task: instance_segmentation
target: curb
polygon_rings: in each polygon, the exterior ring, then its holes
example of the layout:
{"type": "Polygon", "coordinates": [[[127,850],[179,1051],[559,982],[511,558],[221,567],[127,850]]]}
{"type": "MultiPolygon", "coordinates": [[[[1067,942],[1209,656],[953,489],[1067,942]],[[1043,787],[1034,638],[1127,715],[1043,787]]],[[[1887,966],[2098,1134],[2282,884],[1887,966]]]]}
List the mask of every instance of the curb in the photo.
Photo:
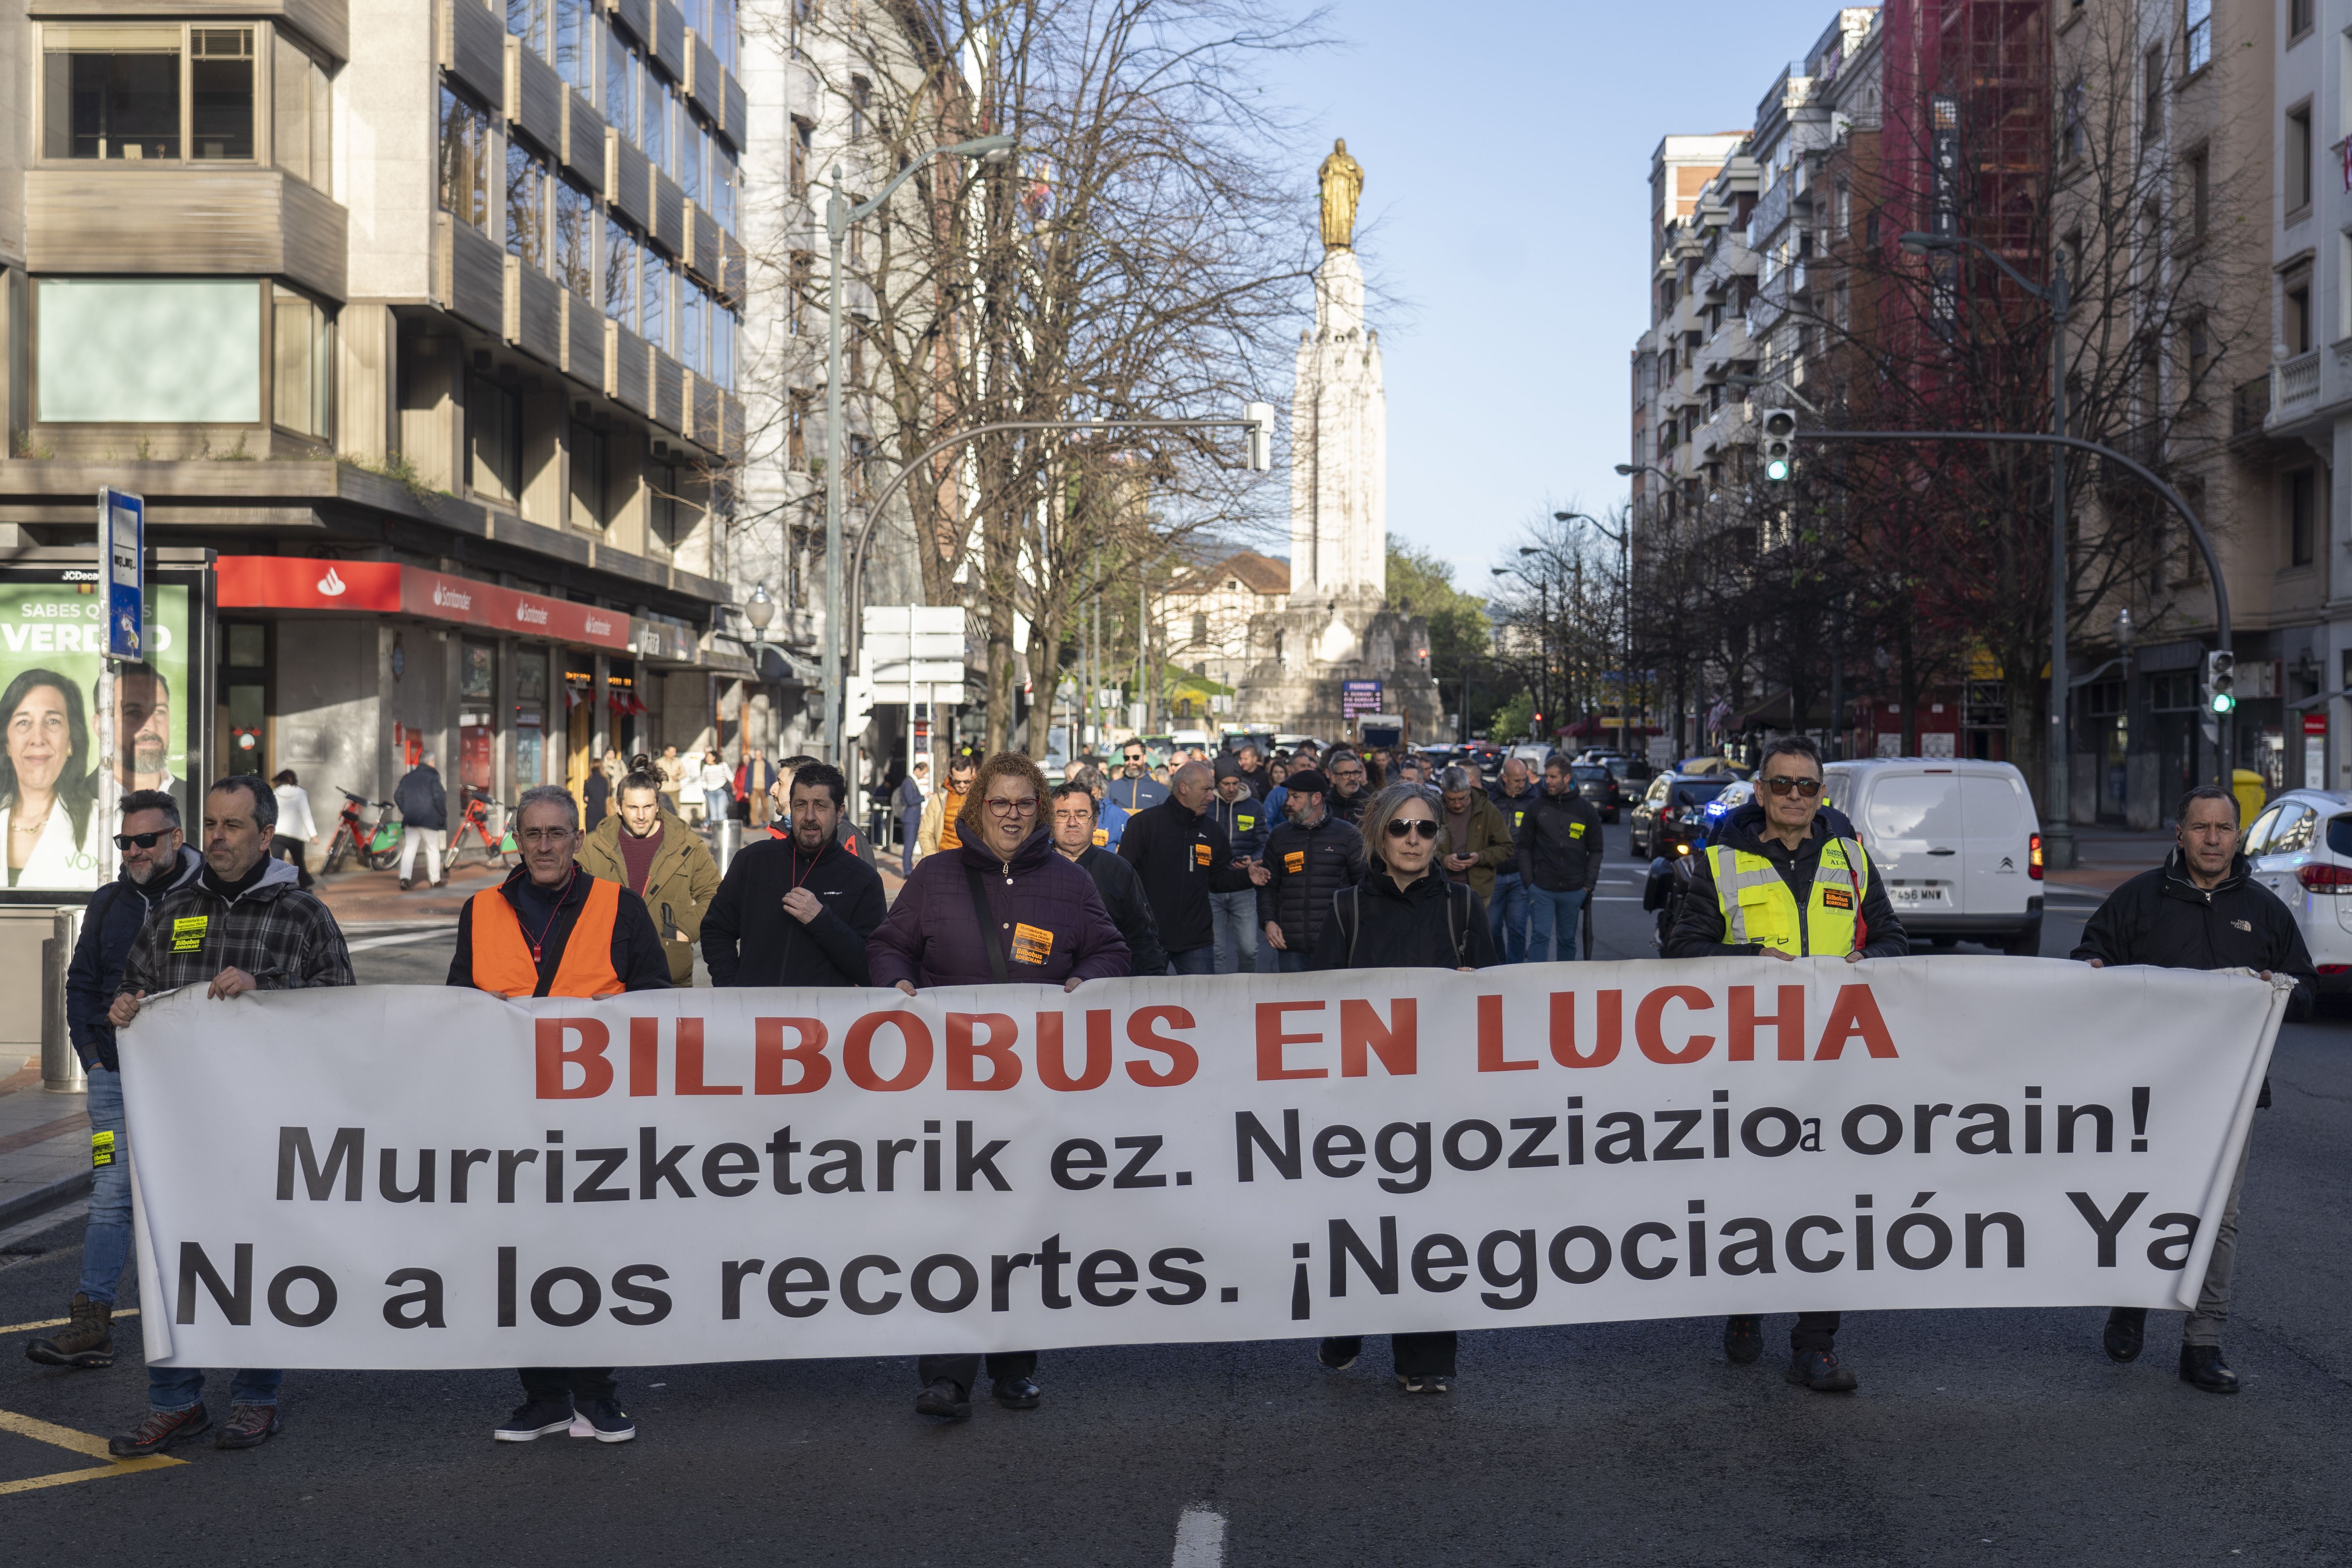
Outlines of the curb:
{"type": "Polygon", "coordinates": [[[87,1195],[91,1188],[93,1179],[91,1172],[80,1171],[58,1179],[47,1184],[0,1202],[0,1229],[26,1218],[33,1217],[87,1195]]]}

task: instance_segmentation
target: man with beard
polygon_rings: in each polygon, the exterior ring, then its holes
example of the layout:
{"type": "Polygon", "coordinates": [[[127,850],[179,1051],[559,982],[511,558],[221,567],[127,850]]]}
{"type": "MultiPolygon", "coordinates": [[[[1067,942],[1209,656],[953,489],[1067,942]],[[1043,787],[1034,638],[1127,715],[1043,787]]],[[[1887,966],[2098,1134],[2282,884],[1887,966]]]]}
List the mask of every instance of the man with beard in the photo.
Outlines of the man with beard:
{"type": "Polygon", "coordinates": [[[182,815],[190,809],[185,782],[170,773],[172,697],[169,682],[159,670],[143,662],[120,665],[115,673],[117,773],[124,791],[155,790],[172,795],[182,815]]]}
{"type": "Polygon", "coordinates": [[[733,858],[700,926],[704,958],[713,986],[863,986],[869,983],[866,943],[887,912],[879,873],[837,843],[840,816],[848,789],[841,771],[824,763],[809,763],[793,773],[790,800],[791,837],[747,843],[733,858]]]}

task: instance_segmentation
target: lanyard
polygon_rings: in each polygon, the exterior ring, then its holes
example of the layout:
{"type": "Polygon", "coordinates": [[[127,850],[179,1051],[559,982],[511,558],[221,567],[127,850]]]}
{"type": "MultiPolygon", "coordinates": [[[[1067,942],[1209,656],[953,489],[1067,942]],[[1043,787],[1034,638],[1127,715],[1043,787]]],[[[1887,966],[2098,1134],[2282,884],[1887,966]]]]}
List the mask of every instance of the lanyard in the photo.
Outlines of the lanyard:
{"type": "Polygon", "coordinates": [[[557,893],[553,910],[536,937],[526,937],[535,967],[541,963],[543,942],[561,913],[561,907],[580,872],[576,863],[564,885],[557,893]]]}

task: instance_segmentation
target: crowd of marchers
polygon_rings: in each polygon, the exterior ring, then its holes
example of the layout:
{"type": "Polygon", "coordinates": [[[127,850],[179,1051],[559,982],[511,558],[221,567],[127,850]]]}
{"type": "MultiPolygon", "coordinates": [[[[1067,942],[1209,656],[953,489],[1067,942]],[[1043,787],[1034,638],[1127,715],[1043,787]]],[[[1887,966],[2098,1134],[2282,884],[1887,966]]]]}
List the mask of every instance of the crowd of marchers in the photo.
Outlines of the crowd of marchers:
{"type": "MultiPolygon", "coordinates": [[[[802,757],[777,764],[772,822],[719,872],[699,834],[666,800],[663,773],[642,757],[595,801],[595,821],[560,786],[525,791],[514,818],[521,865],[464,904],[446,983],[505,996],[604,996],[692,984],[697,949],[713,986],[930,988],[1086,982],[1137,974],[1202,975],[1575,960],[1580,919],[1601,874],[1602,822],[1557,754],[1537,774],[1515,757],[1491,789],[1463,767],[1428,778],[1419,758],[1300,752],[1266,764],[1254,749],[1154,771],[1130,742],[1113,778],[1084,766],[1055,786],[1026,755],[957,756],[939,787],[908,789],[906,878],[892,900],[877,870],[845,842],[847,782],[835,767],[802,757]]],[[[141,790],[121,800],[121,875],[92,898],[68,973],[68,1026],[89,1075],[94,1177],[80,1276],[64,1328],[26,1346],[34,1363],[87,1369],[112,1363],[113,1308],[131,1241],[129,1151],[116,1039],[149,996],[187,985],[220,1000],[250,991],[354,984],[345,940],[328,909],[271,850],[278,803],[256,776],[232,775],[203,796],[202,852],[187,844],[174,795],[141,790]]],[[[1824,802],[1819,752],[1801,735],[1768,743],[1755,771],[1756,797],[1716,823],[1664,950],[1668,960],[1901,957],[1908,940],[1852,823],[1824,802]]],[[[2247,873],[2234,795],[2201,786],[2180,802],[2178,842],[2163,865],[2122,884],[2093,916],[2073,957],[2089,963],[2252,970],[2294,979],[2290,1018],[2309,1014],[2316,976],[2289,910],[2247,873]]],[[[520,1368],[521,1403],[493,1432],[503,1442],[562,1434],[614,1443],[635,1436],[612,1368],[520,1368]]],[[[2218,1394],[2239,1388],[2221,1352],[2235,1250],[2242,1160],[2179,1352],[2179,1378],[2218,1394]]],[[[150,1367],[146,1417],[110,1445],[117,1457],[155,1455],[214,1428],[199,1369],[150,1367]]],[[[280,1432],[280,1371],[236,1371],[216,1447],[255,1447],[280,1432]]],[[[1858,1385],[1834,1350],[1838,1313],[1803,1312],[1790,1333],[1787,1381],[1825,1394],[1858,1385]]],[[[1405,1394],[1444,1394],[1457,1373],[1451,1331],[1392,1335],[1393,1375],[1405,1394]]],[[[968,1417],[982,1357],[922,1357],[915,1410],[947,1420],[968,1417]]],[[[1016,1411],[1041,1404],[1035,1351],[987,1355],[990,1396],[1016,1411]]],[[[2146,1310],[2110,1310],[2103,1347],[2119,1363],[2140,1355],[2146,1310]]],[[[1722,1333],[1728,1360],[1754,1363],[1766,1348],[1759,1317],[1733,1316],[1722,1333]]],[[[1336,1373],[1356,1363],[1360,1341],[1329,1337],[1316,1353],[1336,1373]]]]}

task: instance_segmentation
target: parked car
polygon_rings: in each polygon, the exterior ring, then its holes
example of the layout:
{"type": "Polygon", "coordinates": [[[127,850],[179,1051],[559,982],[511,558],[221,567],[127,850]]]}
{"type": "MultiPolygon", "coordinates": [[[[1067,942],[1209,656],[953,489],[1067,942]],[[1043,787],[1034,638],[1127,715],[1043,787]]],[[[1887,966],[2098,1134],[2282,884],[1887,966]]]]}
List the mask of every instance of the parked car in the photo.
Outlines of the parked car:
{"type": "Polygon", "coordinates": [[[1632,853],[1638,858],[1651,858],[1669,853],[1675,843],[1696,840],[1699,837],[1698,816],[1701,809],[1735,781],[1729,773],[1701,775],[1668,773],[1657,775],[1629,814],[1629,833],[1632,853]]]}
{"type": "Polygon", "coordinates": [[[1619,777],[1605,764],[1578,762],[1570,766],[1571,780],[1579,795],[1598,809],[1604,823],[1614,824],[1619,821],[1625,794],[1619,777]]]}
{"type": "Polygon", "coordinates": [[[2038,816],[2021,773],[2010,763],[1960,759],[1894,758],[1833,763],[1826,768],[1825,800],[1853,821],[1873,868],[1915,944],[1948,948],[1965,939],[1995,947],[2011,955],[2032,956],[2040,952],[2043,910],[2042,848],[2038,816]]]}
{"type": "Polygon", "coordinates": [[[2242,845],[2254,879],[2262,883],[2293,911],[2318,973],[2318,989],[2328,992],[2352,991],[2352,794],[2295,789],[2271,800],[2247,830],[2242,845]]]}

